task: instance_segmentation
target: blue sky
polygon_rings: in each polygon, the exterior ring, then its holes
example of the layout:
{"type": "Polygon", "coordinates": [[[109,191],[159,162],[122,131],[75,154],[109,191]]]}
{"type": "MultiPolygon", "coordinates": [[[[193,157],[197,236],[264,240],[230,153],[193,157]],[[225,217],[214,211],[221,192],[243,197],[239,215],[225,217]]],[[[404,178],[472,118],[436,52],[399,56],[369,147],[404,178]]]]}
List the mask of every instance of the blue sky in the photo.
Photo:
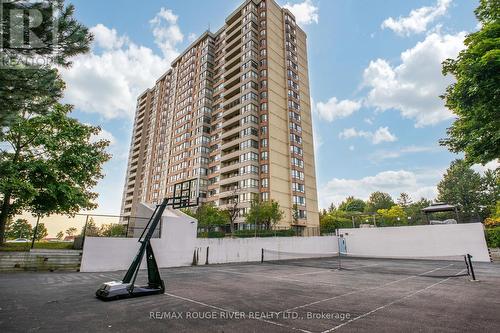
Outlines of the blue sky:
{"type": "MultiPolygon", "coordinates": [[[[457,157],[436,144],[454,119],[438,97],[452,80],[441,75],[440,62],[448,57],[455,57],[462,47],[465,34],[477,30],[477,22],[472,12],[479,1],[461,0],[418,0],[412,1],[390,0],[278,0],[290,8],[308,35],[310,77],[315,134],[318,188],[321,208],[332,202],[337,203],[350,194],[366,199],[374,190],[383,190],[396,196],[404,190],[414,198],[435,196],[437,183],[451,161],[457,157]]],[[[102,136],[113,141],[110,150],[114,157],[105,167],[106,176],[98,185],[100,212],[119,214],[136,96],[154,83],[168,68],[171,60],[193,40],[210,26],[213,32],[222,26],[226,16],[240,4],[242,0],[180,1],[116,1],[78,0],[72,2],[76,7],[76,17],[91,29],[96,38],[91,54],[75,57],[73,68],[62,71],[68,87],[64,101],[75,105],[74,116],[87,123],[99,125],[104,129],[102,136]]]]}

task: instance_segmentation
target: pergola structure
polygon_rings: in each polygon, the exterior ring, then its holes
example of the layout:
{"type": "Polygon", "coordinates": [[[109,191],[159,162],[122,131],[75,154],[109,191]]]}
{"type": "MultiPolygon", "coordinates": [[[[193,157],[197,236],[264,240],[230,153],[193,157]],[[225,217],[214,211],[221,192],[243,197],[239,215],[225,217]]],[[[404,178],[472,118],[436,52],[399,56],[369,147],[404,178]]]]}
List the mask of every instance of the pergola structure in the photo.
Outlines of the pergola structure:
{"type": "Polygon", "coordinates": [[[439,203],[432,204],[432,205],[422,209],[421,211],[425,214],[427,221],[430,225],[430,220],[429,216],[433,213],[444,212],[450,212],[450,211],[455,213],[457,224],[459,221],[459,216],[457,206],[439,202],[439,203]]]}

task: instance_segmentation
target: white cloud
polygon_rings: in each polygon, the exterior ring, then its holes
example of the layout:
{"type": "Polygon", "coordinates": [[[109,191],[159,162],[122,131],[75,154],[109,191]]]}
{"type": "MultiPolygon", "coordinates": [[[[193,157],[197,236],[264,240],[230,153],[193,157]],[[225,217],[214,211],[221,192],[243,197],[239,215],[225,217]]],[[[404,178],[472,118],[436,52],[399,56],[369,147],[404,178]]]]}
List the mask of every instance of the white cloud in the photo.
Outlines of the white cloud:
{"type": "Polygon", "coordinates": [[[443,150],[443,148],[438,146],[421,146],[412,145],[404,147],[399,149],[383,150],[378,150],[373,153],[370,158],[373,162],[377,162],[388,159],[393,159],[398,158],[405,155],[421,153],[432,153],[439,152],[443,150]]]}
{"type": "Polygon", "coordinates": [[[319,8],[310,0],[304,0],[303,2],[294,4],[286,3],[283,7],[289,10],[296,18],[296,22],[300,25],[306,25],[319,22],[319,8]]]}
{"type": "Polygon", "coordinates": [[[499,168],[500,167],[500,163],[499,160],[493,160],[484,165],[478,164],[473,165],[472,168],[472,169],[481,174],[484,175],[485,172],[489,170],[495,170],[499,168]]]}
{"type": "Polygon", "coordinates": [[[343,201],[346,197],[351,195],[364,200],[367,200],[370,194],[376,191],[381,191],[389,193],[393,198],[397,198],[401,192],[410,193],[413,199],[417,200],[422,197],[430,199],[434,199],[437,195],[437,189],[435,185],[443,173],[433,173],[433,177],[429,177],[429,173],[425,170],[418,171],[396,170],[387,170],[379,173],[373,176],[369,176],[358,179],[353,179],[335,178],[331,180],[325,185],[319,188],[320,207],[324,208],[328,207],[331,203],[338,204],[343,201]]]}
{"type": "Polygon", "coordinates": [[[391,133],[390,132],[388,128],[389,127],[380,127],[373,135],[373,136],[372,140],[373,144],[378,144],[384,142],[393,142],[397,140],[397,137],[391,133]]]}
{"type": "Polygon", "coordinates": [[[75,57],[71,68],[60,70],[67,85],[64,101],[74,105],[78,110],[89,113],[97,113],[107,119],[112,119],[122,117],[133,117],[137,96],[146,89],[153,86],[158,77],[168,69],[172,60],[180,53],[176,50],[183,38],[177,25],[178,18],[170,10],[163,8],[151,22],[155,39],[162,51],[163,55],[157,55],[152,49],[139,45],[134,44],[127,36],[119,36],[115,29],[111,29],[101,24],[97,25],[91,29],[95,36],[96,45],[102,48],[102,53],[94,49],[91,53],[75,57]]]}
{"type": "Polygon", "coordinates": [[[184,36],[180,28],[177,24],[178,16],[173,13],[170,9],[161,8],[160,12],[150,21],[151,26],[153,30],[153,34],[157,45],[162,51],[165,58],[170,62],[178,56],[179,52],[176,46],[184,40],[184,36]]]}
{"type": "Polygon", "coordinates": [[[387,19],[382,23],[381,28],[383,29],[387,28],[402,36],[408,36],[412,34],[425,32],[427,30],[427,26],[441,16],[445,15],[452,1],[453,0],[438,0],[435,6],[426,6],[411,11],[408,16],[395,19],[391,17],[387,19]]]}
{"type": "Polygon", "coordinates": [[[98,24],[90,29],[90,32],[93,34],[95,43],[102,48],[110,50],[113,49],[118,49],[124,46],[124,44],[128,43],[128,38],[125,36],[118,36],[117,30],[108,28],[102,24],[98,24]]]}
{"type": "Polygon", "coordinates": [[[331,122],[337,119],[345,118],[351,115],[360,109],[362,105],[361,102],[356,101],[346,100],[338,101],[337,97],[331,97],[326,103],[318,102],[316,106],[316,110],[320,117],[324,120],[331,122]]]}
{"type": "Polygon", "coordinates": [[[420,42],[414,47],[405,51],[401,55],[401,64],[393,68],[386,60],[380,59],[371,62],[364,72],[364,85],[370,89],[365,102],[367,106],[375,107],[380,111],[392,109],[399,110],[403,117],[416,120],[416,127],[433,125],[453,117],[452,113],[444,107],[444,103],[439,97],[453,80],[451,77],[444,77],[441,73],[441,62],[448,58],[455,58],[464,47],[463,43],[466,33],[462,32],[455,35],[441,35],[434,33],[427,36],[424,41],[420,42]]]}
{"type": "Polygon", "coordinates": [[[374,133],[369,131],[359,131],[354,128],[349,128],[345,129],[339,134],[339,138],[344,139],[349,139],[359,137],[371,140],[372,143],[376,145],[385,142],[393,142],[397,140],[396,136],[390,132],[388,127],[379,127],[374,133]]]}

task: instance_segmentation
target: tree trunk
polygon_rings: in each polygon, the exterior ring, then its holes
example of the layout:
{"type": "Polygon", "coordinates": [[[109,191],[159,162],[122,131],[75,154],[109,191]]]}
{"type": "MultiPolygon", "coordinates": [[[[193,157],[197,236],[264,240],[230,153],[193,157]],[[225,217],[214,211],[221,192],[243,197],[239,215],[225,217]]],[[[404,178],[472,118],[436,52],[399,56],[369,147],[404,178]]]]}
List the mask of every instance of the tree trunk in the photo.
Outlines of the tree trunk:
{"type": "Polygon", "coordinates": [[[9,190],[5,195],[2,204],[0,214],[0,245],[5,243],[5,237],[6,225],[9,217],[9,213],[11,206],[10,202],[11,198],[11,193],[9,190]]]}

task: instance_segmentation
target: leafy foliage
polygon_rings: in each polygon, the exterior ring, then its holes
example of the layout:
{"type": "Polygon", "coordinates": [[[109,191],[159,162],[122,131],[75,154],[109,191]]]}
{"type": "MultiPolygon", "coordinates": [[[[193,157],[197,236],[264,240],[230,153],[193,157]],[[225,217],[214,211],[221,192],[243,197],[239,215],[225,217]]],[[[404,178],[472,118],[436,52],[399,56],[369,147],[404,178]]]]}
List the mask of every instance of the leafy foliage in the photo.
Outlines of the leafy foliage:
{"type": "Polygon", "coordinates": [[[489,247],[495,248],[499,248],[500,246],[500,227],[496,227],[496,228],[485,229],[487,243],[489,247]]]}
{"type": "Polygon", "coordinates": [[[59,231],[56,236],[56,237],[58,240],[62,240],[64,238],[64,234],[63,231],[59,231]]]}
{"type": "Polygon", "coordinates": [[[352,222],[350,218],[348,218],[346,212],[338,210],[334,210],[324,215],[320,219],[320,228],[321,234],[330,234],[335,233],[335,229],[346,228],[352,228],[352,222]]]}
{"type": "Polygon", "coordinates": [[[39,223],[38,226],[33,229],[33,233],[35,234],[35,239],[36,241],[40,241],[46,237],[47,237],[48,233],[48,231],[44,223],[39,223]]]}
{"type": "Polygon", "coordinates": [[[399,205],[395,205],[388,209],[381,209],[377,211],[379,217],[379,224],[384,225],[404,225],[408,224],[407,214],[403,208],[399,205]]]}
{"type": "Polygon", "coordinates": [[[412,204],[412,201],[409,195],[408,194],[403,192],[403,194],[402,192],[397,200],[397,204],[401,207],[406,209],[408,207],[412,204]]]}
{"type": "Polygon", "coordinates": [[[71,65],[70,58],[76,55],[88,52],[93,38],[88,29],[74,18],[75,7],[72,5],[64,6],[64,0],[49,0],[37,3],[18,0],[14,0],[7,2],[2,2],[3,11],[2,20],[2,27],[0,57],[4,59],[11,59],[20,64],[12,68],[7,67],[0,71],[0,104],[2,108],[0,115],[0,126],[9,125],[23,112],[43,114],[47,111],[49,106],[57,102],[62,96],[64,84],[53,65],[67,67],[71,65]],[[44,47],[30,47],[18,48],[13,44],[17,42],[16,35],[11,35],[10,23],[11,25],[10,9],[39,9],[43,14],[46,3],[54,7],[54,12],[49,15],[45,15],[40,25],[32,29],[39,40],[43,41],[44,47]],[[35,59],[43,58],[43,65],[22,65],[23,61],[19,61],[26,58],[35,59]]]}
{"type": "Polygon", "coordinates": [[[253,201],[251,205],[250,209],[246,216],[246,223],[255,225],[259,226],[263,226],[267,229],[271,229],[271,227],[275,225],[282,220],[284,213],[280,208],[279,203],[273,200],[269,201],[253,201]]]}
{"type": "MultiPolygon", "coordinates": [[[[444,202],[457,205],[462,213],[466,216],[478,215],[484,218],[489,215],[488,207],[496,203],[496,199],[491,202],[493,194],[489,192],[492,191],[498,193],[498,187],[489,185],[485,186],[485,179],[491,182],[490,176],[484,176],[488,178],[482,178],[480,174],[471,169],[467,163],[463,160],[458,159],[452,162],[442,180],[438,185],[438,200],[444,202]]],[[[498,181],[498,180],[492,182],[494,183],[498,181]]]]}
{"type": "Polygon", "coordinates": [[[67,236],[74,236],[76,234],[77,230],[77,228],[73,227],[69,227],[71,228],[68,228],[65,232],[67,236]]]}
{"type": "MultiPolygon", "coordinates": [[[[5,225],[8,218],[25,210],[41,216],[53,214],[72,214],[77,212],[81,209],[92,209],[97,206],[93,201],[97,198],[97,194],[89,190],[97,184],[98,179],[102,178],[102,166],[110,157],[105,151],[110,142],[103,140],[94,140],[94,136],[100,133],[100,128],[82,124],[76,120],[68,116],[71,111],[71,106],[56,104],[48,114],[29,117],[18,118],[15,124],[2,130],[2,141],[10,146],[11,150],[0,150],[0,169],[4,172],[0,173],[0,193],[3,197],[0,215],[0,227],[5,225]]],[[[1,240],[4,232],[0,232],[1,240]]]]}
{"type": "Polygon", "coordinates": [[[466,162],[471,163],[479,163],[484,164],[500,157],[500,74],[500,23],[500,0],[481,0],[480,4],[474,13],[483,26],[480,30],[467,36],[464,42],[467,48],[460,52],[457,59],[447,59],[443,64],[443,75],[451,74],[457,79],[456,83],[450,85],[442,97],[446,100],[446,107],[453,111],[458,118],[447,131],[448,137],[440,141],[441,145],[447,146],[452,152],[464,152],[466,162]]]}
{"type": "Polygon", "coordinates": [[[30,239],[32,236],[33,232],[32,227],[28,222],[27,220],[23,219],[17,219],[16,221],[9,225],[6,233],[6,237],[9,239],[13,239],[22,238],[30,239]]]}
{"type": "Polygon", "coordinates": [[[395,205],[395,204],[391,196],[387,193],[386,193],[378,191],[371,194],[368,200],[365,208],[365,212],[374,213],[381,209],[389,209],[393,206],[395,205]]]}
{"type": "Polygon", "coordinates": [[[104,237],[125,237],[127,229],[126,225],[120,224],[102,224],[99,230],[99,236],[104,237]]]}
{"type": "Polygon", "coordinates": [[[349,196],[349,197],[339,205],[338,210],[339,210],[347,212],[364,212],[366,205],[366,204],[363,200],[354,198],[353,196],[349,196]]]}
{"type": "Polygon", "coordinates": [[[217,207],[212,204],[203,204],[198,208],[196,212],[195,217],[198,221],[198,228],[202,228],[210,232],[215,230],[215,228],[225,226],[229,221],[228,215],[217,207]]]}

